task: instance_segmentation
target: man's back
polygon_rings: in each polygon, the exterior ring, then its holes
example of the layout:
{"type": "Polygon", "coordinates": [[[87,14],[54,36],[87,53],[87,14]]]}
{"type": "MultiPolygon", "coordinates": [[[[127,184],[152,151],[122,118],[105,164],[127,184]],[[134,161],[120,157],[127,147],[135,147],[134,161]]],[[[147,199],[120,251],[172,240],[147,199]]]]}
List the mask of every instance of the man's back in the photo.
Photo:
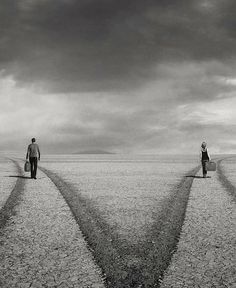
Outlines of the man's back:
{"type": "Polygon", "coordinates": [[[28,148],[29,157],[38,157],[39,152],[40,153],[38,145],[35,143],[33,143],[29,145],[28,148]]]}

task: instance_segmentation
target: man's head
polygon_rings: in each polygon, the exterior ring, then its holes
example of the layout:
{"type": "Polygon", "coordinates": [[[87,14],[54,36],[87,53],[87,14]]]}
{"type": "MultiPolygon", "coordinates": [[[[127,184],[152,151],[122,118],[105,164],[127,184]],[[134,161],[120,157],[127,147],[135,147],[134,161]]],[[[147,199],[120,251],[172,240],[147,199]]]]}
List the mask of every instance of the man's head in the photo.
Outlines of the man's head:
{"type": "Polygon", "coordinates": [[[207,145],[206,142],[202,142],[201,146],[204,150],[205,149],[207,145]]]}
{"type": "Polygon", "coordinates": [[[36,139],[34,138],[31,139],[32,143],[35,143],[36,139]]]}

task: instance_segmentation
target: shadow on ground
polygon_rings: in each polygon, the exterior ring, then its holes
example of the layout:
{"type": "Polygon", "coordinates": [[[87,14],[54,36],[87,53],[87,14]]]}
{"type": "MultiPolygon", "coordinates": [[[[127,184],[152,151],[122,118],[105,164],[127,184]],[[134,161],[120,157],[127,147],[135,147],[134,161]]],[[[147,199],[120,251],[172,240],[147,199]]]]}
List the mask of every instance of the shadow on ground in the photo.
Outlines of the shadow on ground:
{"type": "Polygon", "coordinates": [[[31,179],[31,177],[29,176],[15,175],[12,175],[8,176],[4,176],[6,177],[10,177],[13,178],[11,177],[16,178],[29,179],[31,179]]]}
{"type": "MultiPolygon", "coordinates": [[[[202,179],[205,177],[200,176],[188,175],[184,177],[189,178],[195,178],[202,179]]],[[[204,178],[211,178],[211,176],[207,176],[204,178]]]]}

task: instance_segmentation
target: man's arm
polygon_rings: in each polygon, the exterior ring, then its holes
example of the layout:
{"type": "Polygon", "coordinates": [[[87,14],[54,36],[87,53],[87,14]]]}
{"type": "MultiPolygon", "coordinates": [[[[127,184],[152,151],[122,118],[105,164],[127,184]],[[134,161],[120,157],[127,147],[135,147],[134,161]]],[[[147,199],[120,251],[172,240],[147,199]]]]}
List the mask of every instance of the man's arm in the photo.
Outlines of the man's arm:
{"type": "Polygon", "coordinates": [[[37,144],[38,152],[38,159],[40,162],[40,155],[41,157],[39,146],[37,144]]]}
{"type": "Polygon", "coordinates": [[[29,156],[29,145],[27,149],[26,160],[27,160],[29,156]]]}

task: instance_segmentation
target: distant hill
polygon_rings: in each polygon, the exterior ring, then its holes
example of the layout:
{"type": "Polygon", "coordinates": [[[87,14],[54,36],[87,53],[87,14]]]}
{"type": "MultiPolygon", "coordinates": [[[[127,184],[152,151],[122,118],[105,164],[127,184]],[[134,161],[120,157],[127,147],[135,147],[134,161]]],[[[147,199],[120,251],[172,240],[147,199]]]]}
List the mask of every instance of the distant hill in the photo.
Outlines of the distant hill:
{"type": "Polygon", "coordinates": [[[100,150],[87,150],[83,151],[76,152],[73,154],[114,154],[116,153],[108,152],[110,151],[100,150]]]}

